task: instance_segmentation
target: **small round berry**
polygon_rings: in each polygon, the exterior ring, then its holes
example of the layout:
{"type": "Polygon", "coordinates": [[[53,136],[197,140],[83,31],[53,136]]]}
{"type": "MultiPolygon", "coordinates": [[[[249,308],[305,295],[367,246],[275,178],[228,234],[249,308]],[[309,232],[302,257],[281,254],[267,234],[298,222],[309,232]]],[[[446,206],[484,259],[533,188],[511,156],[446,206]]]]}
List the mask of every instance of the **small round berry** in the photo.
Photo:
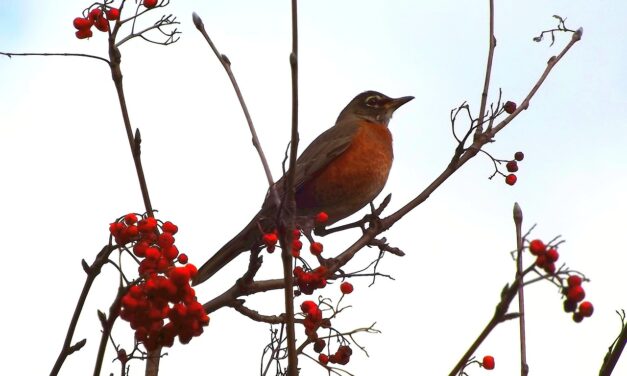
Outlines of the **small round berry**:
{"type": "Polygon", "coordinates": [[[343,294],[349,294],[353,292],[353,288],[354,289],[352,284],[348,282],[344,282],[340,285],[340,289],[343,294]]]}
{"type": "Polygon", "coordinates": [[[93,36],[93,31],[92,33],[91,29],[80,29],[82,30],[78,30],[75,34],[78,39],[84,39],[89,38],[93,36]]]}
{"type": "Polygon", "coordinates": [[[487,355],[483,357],[482,365],[485,369],[490,370],[491,370],[495,368],[495,360],[493,356],[487,355]]]}
{"type": "Polygon", "coordinates": [[[317,340],[316,340],[313,347],[314,351],[318,353],[322,352],[326,345],[326,343],[324,339],[319,339],[317,340]]]}
{"type": "Polygon", "coordinates": [[[514,154],[514,158],[515,160],[520,162],[521,161],[524,159],[524,153],[520,151],[519,151],[514,154]]]}
{"type": "Polygon", "coordinates": [[[127,225],[131,225],[137,223],[137,215],[133,213],[130,213],[124,216],[124,221],[127,225]]]}
{"type": "Polygon", "coordinates": [[[323,251],[323,247],[322,243],[316,242],[310,244],[310,252],[314,255],[320,255],[322,252],[323,251]]]}
{"type": "Polygon", "coordinates": [[[78,30],[89,29],[93,24],[92,20],[88,19],[90,18],[76,17],[73,22],[73,26],[78,30]]]}
{"type": "Polygon", "coordinates": [[[504,105],[504,109],[508,114],[512,114],[515,111],[517,107],[516,103],[511,101],[507,101],[504,105]]]}
{"type": "Polygon", "coordinates": [[[103,17],[98,17],[94,20],[94,24],[97,29],[102,32],[106,32],[109,31],[109,21],[103,17]]]}
{"type": "Polygon", "coordinates": [[[579,323],[583,320],[584,316],[579,312],[574,312],[572,318],[574,322],[579,323]]]}
{"type": "Polygon", "coordinates": [[[156,0],[144,0],[143,3],[143,5],[147,8],[154,8],[157,4],[158,1],[156,0]]]}
{"type": "Polygon", "coordinates": [[[292,244],[292,251],[296,251],[299,252],[302,248],[302,242],[299,240],[294,240],[292,244]]]}
{"type": "Polygon", "coordinates": [[[321,212],[317,214],[314,219],[316,225],[321,225],[325,224],[328,220],[328,216],[326,212],[321,212]]]}
{"type": "Polygon", "coordinates": [[[594,309],[592,304],[588,301],[585,301],[579,304],[579,311],[583,317],[590,317],[593,313],[594,309]]]}
{"type": "Polygon", "coordinates": [[[568,278],[567,282],[569,287],[581,286],[583,280],[580,276],[576,275],[570,275],[568,278]]]}
{"type": "Polygon", "coordinates": [[[568,313],[571,312],[575,312],[575,311],[577,307],[577,302],[567,299],[566,299],[563,304],[564,311],[568,313]]]}
{"type": "Polygon", "coordinates": [[[559,254],[556,248],[550,248],[546,253],[547,259],[551,262],[556,262],[559,258],[559,254]]]}
{"type": "Polygon", "coordinates": [[[169,221],[167,221],[163,223],[162,228],[163,232],[169,233],[173,235],[177,233],[178,231],[178,226],[169,221]]]}
{"type": "Polygon", "coordinates": [[[555,263],[551,262],[547,262],[544,266],[543,268],[547,274],[555,274],[556,270],[556,268],[555,263]]]}
{"type": "Polygon", "coordinates": [[[278,241],[278,238],[276,234],[274,233],[267,233],[263,235],[262,240],[267,247],[272,247],[276,245],[278,241]]]}
{"type": "Polygon", "coordinates": [[[187,264],[188,260],[188,256],[184,253],[180,253],[182,254],[179,254],[178,259],[179,263],[183,264],[187,264]]]}
{"type": "Polygon", "coordinates": [[[545,253],[546,249],[546,246],[541,240],[537,239],[533,239],[529,244],[529,249],[531,253],[532,254],[537,256],[545,253]]]}
{"type": "Polygon", "coordinates": [[[507,162],[506,167],[507,171],[513,173],[513,172],[517,172],[519,168],[518,167],[516,160],[507,162]]]}
{"type": "Polygon", "coordinates": [[[310,300],[308,300],[301,303],[301,306],[300,306],[303,313],[310,314],[308,313],[312,312],[318,308],[317,304],[314,302],[310,300]]]}
{"type": "Polygon", "coordinates": [[[329,359],[328,355],[324,354],[319,354],[319,356],[318,358],[320,363],[322,363],[324,365],[328,364],[329,360],[329,359]]]}
{"type": "Polygon", "coordinates": [[[120,12],[119,9],[115,8],[111,8],[106,11],[106,13],[107,19],[112,21],[117,20],[118,20],[120,16],[120,12]]]}
{"type": "Polygon", "coordinates": [[[508,185],[512,186],[516,183],[517,179],[517,176],[514,174],[510,174],[506,176],[505,181],[508,185]]]}
{"type": "Polygon", "coordinates": [[[582,286],[573,286],[568,289],[567,295],[567,299],[577,302],[581,302],[585,297],[585,291],[582,286]]]}
{"type": "Polygon", "coordinates": [[[91,10],[88,15],[88,18],[94,22],[99,18],[102,16],[102,10],[99,8],[95,8],[91,10]]]}

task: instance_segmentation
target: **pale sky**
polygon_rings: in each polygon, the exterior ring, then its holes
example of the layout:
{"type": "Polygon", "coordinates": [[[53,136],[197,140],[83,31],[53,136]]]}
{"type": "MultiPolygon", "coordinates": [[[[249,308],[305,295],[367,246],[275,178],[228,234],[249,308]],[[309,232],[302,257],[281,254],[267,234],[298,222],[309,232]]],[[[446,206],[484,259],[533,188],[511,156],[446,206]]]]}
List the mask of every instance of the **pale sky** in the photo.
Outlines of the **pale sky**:
{"type": "MultiPolygon", "coordinates": [[[[571,36],[558,34],[554,46],[531,41],[538,33],[555,26],[554,13],[566,17],[569,28],[584,27],[584,36],[555,68],[528,108],[485,149],[497,158],[508,159],[518,150],[526,152],[514,187],[507,186],[501,178],[487,179],[493,172],[492,162],[481,154],[458,172],[417,209],[382,236],[407,253],[403,259],[388,254],[378,269],[397,280],[352,280],[356,291],[342,301],[353,306],[334,322],[341,331],[375,324],[382,334],[356,336],[371,358],[355,348],[347,370],[356,375],[447,375],[491,317],[503,286],[513,280],[515,267],[509,253],[516,246],[511,210],[517,200],[524,211],[524,230],[537,223],[532,236],[547,240],[562,234],[561,260],[593,280],[585,285],[588,299],[596,306],[594,316],[576,325],[564,311],[558,290],[547,282],[527,288],[528,359],[532,375],[596,375],[606,351],[621,328],[616,310],[627,309],[625,268],[627,166],[624,159],[627,140],[627,45],[624,41],[624,21],[627,5],[620,1],[532,0],[517,4],[496,0],[496,49],[490,100],[496,100],[500,86],[504,99],[520,103],[539,77],[548,59],[566,44],[571,36]]],[[[128,212],[144,210],[109,70],[102,62],[80,58],[0,57],[0,210],[0,230],[7,259],[0,279],[6,301],[0,313],[0,329],[6,342],[0,374],[42,375],[50,373],[85,278],[79,260],[91,261],[108,239],[108,223],[128,212]]],[[[220,51],[230,58],[274,174],[278,178],[290,127],[290,75],[288,59],[291,46],[289,1],[210,1],[172,0],[166,11],[179,16],[181,41],[167,48],[135,40],[122,46],[124,80],[132,124],[142,131],[142,155],[151,197],[160,218],[178,224],[177,246],[198,266],[248,222],[262,202],[268,185],[228,78],[191,21],[192,10],[198,12],[220,51]]],[[[300,3],[300,149],[333,123],[340,110],[359,92],[371,89],[393,96],[413,95],[417,98],[399,110],[389,126],[395,138],[395,162],[384,194],[393,193],[388,215],[416,196],[446,167],[456,145],[450,131],[449,111],[465,101],[477,112],[486,63],[488,1],[420,1],[323,0],[300,3]]],[[[214,313],[204,334],[187,345],[176,343],[162,362],[162,374],[258,374],[261,351],[269,339],[269,328],[226,308],[214,313]]],[[[0,0],[0,52],[77,52],[106,56],[106,37],[98,32],[89,40],[76,40],[72,23],[90,1],[0,0]]],[[[101,331],[95,310],[107,311],[118,284],[115,269],[105,267],[88,300],[74,341],[87,338],[87,346],[67,360],[62,375],[90,374],[101,331]]],[[[492,354],[497,360],[493,376],[518,374],[518,324],[512,320],[498,328],[475,355],[492,354]]],[[[200,300],[205,302],[231,285],[247,266],[245,256],[196,290],[200,300]]],[[[280,292],[247,299],[250,307],[268,314],[280,314],[283,305],[280,292]]],[[[356,231],[322,239],[327,255],[338,253],[360,234],[356,231]]],[[[260,277],[278,277],[280,261],[277,253],[267,256],[260,277]]],[[[129,324],[118,321],[114,337],[131,347],[129,324]]],[[[366,249],[347,271],[359,269],[375,257],[375,249],[366,249]]],[[[299,361],[305,375],[325,374],[321,368],[304,357],[299,361]]],[[[120,373],[112,351],[106,352],[104,374],[120,373]]],[[[337,285],[320,291],[335,302],[340,297],[337,285]]],[[[614,374],[627,374],[627,361],[622,359],[614,374]]],[[[143,374],[143,364],[131,363],[132,374],[143,374]]],[[[148,24],[165,11],[160,9],[145,17],[148,24]]],[[[487,371],[470,367],[467,373],[479,376],[487,371]]]]}

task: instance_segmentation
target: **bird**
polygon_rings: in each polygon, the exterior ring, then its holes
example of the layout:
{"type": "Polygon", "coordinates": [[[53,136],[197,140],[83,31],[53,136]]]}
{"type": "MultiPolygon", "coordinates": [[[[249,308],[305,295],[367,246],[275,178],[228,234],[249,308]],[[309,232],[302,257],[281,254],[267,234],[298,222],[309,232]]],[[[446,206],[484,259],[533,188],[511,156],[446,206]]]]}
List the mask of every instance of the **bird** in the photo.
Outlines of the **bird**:
{"type": "MultiPolygon", "coordinates": [[[[319,135],[302,153],[297,159],[294,183],[297,224],[301,219],[303,224],[309,219],[309,223],[313,222],[313,217],[320,212],[324,212],[329,216],[324,225],[330,225],[355,213],[373,201],[383,189],[387,181],[393,160],[392,135],[388,126],[394,112],[400,107],[415,98],[411,96],[392,98],[379,92],[370,90],[361,93],[354,97],[340,113],[334,125],[319,135]]],[[[192,281],[193,285],[197,285],[207,280],[240,254],[261,243],[262,231],[268,228],[267,222],[277,211],[276,203],[269,190],[261,209],[244,229],[214,254],[205,264],[200,267],[192,281]]],[[[274,186],[282,198],[287,172],[274,186]]]]}

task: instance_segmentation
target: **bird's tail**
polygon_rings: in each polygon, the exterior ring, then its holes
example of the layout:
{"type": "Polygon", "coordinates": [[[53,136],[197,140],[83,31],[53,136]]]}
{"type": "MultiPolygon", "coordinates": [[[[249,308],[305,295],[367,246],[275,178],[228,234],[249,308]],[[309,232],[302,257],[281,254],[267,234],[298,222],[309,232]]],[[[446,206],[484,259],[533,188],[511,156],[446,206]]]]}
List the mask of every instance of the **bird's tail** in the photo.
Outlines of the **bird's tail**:
{"type": "Polygon", "coordinates": [[[255,241],[259,239],[260,235],[258,227],[259,214],[257,214],[243,230],[228,242],[197,270],[199,271],[192,280],[192,285],[197,285],[208,279],[234,259],[240,254],[250,249],[255,241]]]}

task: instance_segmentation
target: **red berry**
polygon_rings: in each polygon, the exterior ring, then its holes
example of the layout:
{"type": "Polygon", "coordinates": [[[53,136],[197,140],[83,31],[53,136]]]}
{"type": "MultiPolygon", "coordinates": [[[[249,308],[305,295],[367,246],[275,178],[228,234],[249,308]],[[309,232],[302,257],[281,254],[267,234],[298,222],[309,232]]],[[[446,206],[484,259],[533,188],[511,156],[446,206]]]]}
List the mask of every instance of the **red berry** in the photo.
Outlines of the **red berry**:
{"type": "Polygon", "coordinates": [[[529,244],[529,249],[531,253],[532,254],[537,256],[545,253],[546,249],[546,247],[544,243],[540,240],[538,239],[534,239],[536,240],[532,240],[529,244]]]}
{"type": "Polygon", "coordinates": [[[175,240],[175,239],[172,234],[167,232],[164,232],[159,235],[157,243],[162,249],[170,247],[174,244],[175,240]]]}
{"type": "Polygon", "coordinates": [[[316,225],[322,225],[328,221],[328,217],[327,213],[323,212],[321,212],[317,214],[314,219],[316,225]]]}
{"type": "Polygon", "coordinates": [[[302,242],[299,240],[294,240],[292,246],[292,251],[295,251],[299,252],[302,248],[302,242]]]}
{"type": "Polygon", "coordinates": [[[555,274],[556,268],[555,264],[552,262],[548,262],[548,259],[547,262],[544,266],[543,268],[547,274],[555,274]]]}
{"type": "Polygon", "coordinates": [[[521,161],[524,159],[524,153],[520,151],[519,151],[514,154],[514,158],[515,160],[520,162],[521,161]]]}
{"type": "Polygon", "coordinates": [[[163,232],[169,233],[173,235],[177,233],[178,232],[178,228],[176,225],[169,221],[165,221],[167,222],[163,223],[162,228],[163,232]]]}
{"type": "Polygon", "coordinates": [[[78,17],[74,19],[73,23],[74,27],[78,30],[88,29],[94,24],[91,20],[87,18],[78,17]]]}
{"type": "Polygon", "coordinates": [[[182,264],[187,264],[188,260],[188,256],[184,253],[180,253],[178,257],[178,261],[182,264]]]}
{"type": "Polygon", "coordinates": [[[89,13],[88,17],[91,21],[95,22],[96,20],[102,16],[102,10],[99,8],[93,8],[89,13]]]}
{"type": "Polygon", "coordinates": [[[592,303],[590,303],[589,301],[585,301],[579,304],[579,312],[585,317],[590,317],[593,313],[594,308],[593,307],[592,303]]]}
{"type": "Polygon", "coordinates": [[[556,262],[559,258],[559,254],[556,248],[550,248],[546,253],[547,259],[551,262],[556,262]]]}
{"type": "Polygon", "coordinates": [[[505,181],[508,185],[512,186],[516,183],[517,179],[516,175],[514,174],[509,174],[508,176],[507,174],[505,181]]]}
{"type": "Polygon", "coordinates": [[[567,299],[577,302],[581,302],[585,297],[585,290],[580,285],[578,286],[573,286],[568,289],[567,294],[567,299]]]}
{"type": "Polygon", "coordinates": [[[124,221],[127,225],[131,225],[136,223],[137,221],[137,217],[134,213],[130,213],[124,216],[124,221]]]}
{"type": "Polygon", "coordinates": [[[564,311],[568,313],[569,312],[575,312],[575,311],[577,307],[577,302],[567,299],[566,299],[563,304],[564,308],[564,311]]]}
{"type": "Polygon", "coordinates": [[[111,8],[106,11],[106,13],[107,19],[112,21],[117,20],[119,19],[120,13],[119,9],[115,8],[111,8]]]}
{"type": "Polygon", "coordinates": [[[546,255],[542,254],[540,255],[538,255],[537,260],[536,258],[535,264],[537,267],[544,268],[548,263],[548,259],[547,261],[546,255]]]}
{"type": "Polygon", "coordinates": [[[185,267],[188,271],[190,275],[191,278],[195,277],[198,271],[197,267],[193,264],[190,263],[190,264],[185,265],[185,267]]]}
{"type": "Polygon", "coordinates": [[[313,242],[315,243],[311,243],[310,248],[310,252],[314,255],[319,255],[321,254],[323,250],[323,246],[322,244],[318,242],[313,242]]]}
{"type": "Polygon", "coordinates": [[[316,303],[310,300],[307,300],[302,303],[300,307],[301,307],[302,312],[308,314],[318,309],[318,307],[316,303]]]}
{"type": "Polygon", "coordinates": [[[507,171],[512,173],[518,171],[518,166],[516,161],[509,161],[508,163],[507,161],[506,167],[507,171]]]}
{"type": "Polygon", "coordinates": [[[157,222],[155,218],[151,217],[148,217],[144,219],[140,221],[139,220],[138,227],[140,232],[147,233],[151,232],[155,230],[157,226],[157,222]]]}
{"type": "Polygon", "coordinates": [[[78,30],[75,34],[78,39],[82,39],[89,38],[93,36],[93,31],[92,33],[91,29],[80,29],[82,30],[78,30]]]}
{"type": "Polygon", "coordinates": [[[99,17],[95,19],[94,24],[96,28],[100,31],[105,32],[109,31],[109,24],[108,20],[103,17],[99,17]]]}
{"type": "Polygon", "coordinates": [[[511,101],[507,101],[504,105],[504,109],[508,114],[512,114],[515,111],[517,107],[516,103],[511,101]]]}
{"type": "Polygon", "coordinates": [[[582,321],[584,317],[580,312],[575,312],[574,314],[573,312],[573,317],[572,317],[574,322],[578,323],[582,321]]]}
{"type": "Polygon", "coordinates": [[[495,367],[495,361],[493,356],[487,355],[483,357],[483,359],[482,364],[485,369],[490,370],[494,369],[495,367]]]}
{"type": "Polygon", "coordinates": [[[347,282],[343,282],[340,286],[340,289],[343,294],[349,294],[353,292],[353,286],[351,283],[347,282]]]}
{"type": "Polygon", "coordinates": [[[326,344],[325,340],[323,339],[319,339],[315,341],[313,348],[315,352],[320,353],[325,348],[326,344]]]}
{"type": "Polygon", "coordinates": [[[571,287],[580,286],[582,282],[583,281],[581,277],[577,275],[570,275],[568,278],[567,282],[569,287],[571,287]]]}
{"type": "Polygon", "coordinates": [[[274,233],[267,233],[263,235],[262,240],[267,247],[271,247],[275,246],[278,241],[278,238],[276,234],[274,233]]]}
{"type": "Polygon", "coordinates": [[[319,354],[319,356],[318,358],[320,363],[324,364],[324,365],[328,364],[329,360],[329,359],[328,355],[324,354],[319,354]]]}
{"type": "Polygon", "coordinates": [[[156,0],[144,0],[143,3],[143,5],[147,8],[154,8],[157,4],[158,1],[156,0]]]}

